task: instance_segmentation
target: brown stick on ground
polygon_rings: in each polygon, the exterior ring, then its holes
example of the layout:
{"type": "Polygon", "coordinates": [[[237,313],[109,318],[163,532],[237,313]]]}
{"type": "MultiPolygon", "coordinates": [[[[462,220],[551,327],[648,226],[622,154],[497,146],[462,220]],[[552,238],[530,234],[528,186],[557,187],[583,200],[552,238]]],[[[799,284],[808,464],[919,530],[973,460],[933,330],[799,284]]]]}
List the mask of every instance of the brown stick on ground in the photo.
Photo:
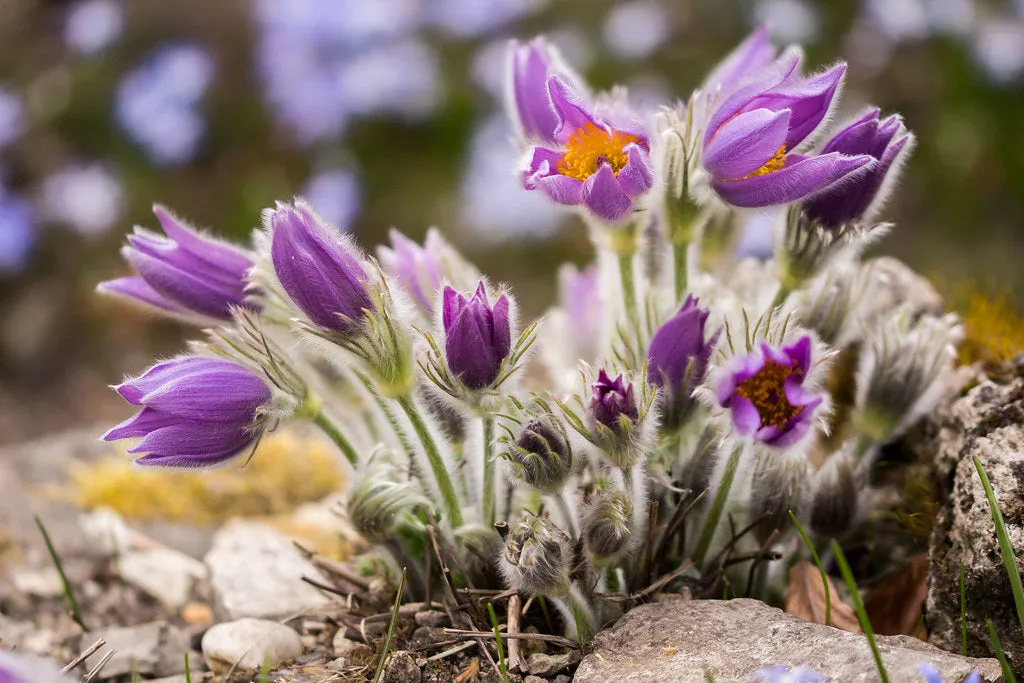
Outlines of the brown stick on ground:
{"type": "Polygon", "coordinates": [[[509,597],[507,611],[507,629],[509,636],[508,643],[508,654],[507,667],[510,672],[515,672],[519,670],[520,662],[520,646],[519,639],[515,637],[519,635],[520,619],[521,599],[517,592],[509,597]]]}

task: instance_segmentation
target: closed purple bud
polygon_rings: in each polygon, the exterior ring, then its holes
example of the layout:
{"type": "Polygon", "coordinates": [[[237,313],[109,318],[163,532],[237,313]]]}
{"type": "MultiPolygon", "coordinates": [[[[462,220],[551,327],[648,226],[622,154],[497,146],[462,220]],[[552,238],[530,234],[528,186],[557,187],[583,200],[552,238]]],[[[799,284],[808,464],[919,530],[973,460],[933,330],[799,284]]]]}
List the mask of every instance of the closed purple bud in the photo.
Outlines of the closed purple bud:
{"type": "Polygon", "coordinates": [[[219,358],[187,356],[156,364],[139,377],[127,380],[115,389],[130,404],[143,407],[134,417],[108,431],[102,438],[108,441],[137,437],[143,438],[129,453],[146,453],[136,463],[167,467],[206,467],[220,464],[238,455],[256,442],[262,431],[261,418],[271,401],[273,394],[264,379],[239,363],[219,358]]]}
{"type": "Polygon", "coordinates": [[[690,414],[693,405],[692,396],[693,390],[704,380],[711,354],[717,342],[720,331],[716,331],[709,339],[705,340],[705,326],[710,310],[699,306],[696,298],[689,295],[678,313],[661,326],[652,339],[648,350],[647,367],[647,381],[652,386],[664,388],[661,394],[663,425],[671,429],[678,428],[690,414]]]}
{"type": "Polygon", "coordinates": [[[558,490],[572,472],[573,462],[571,447],[564,433],[544,420],[532,419],[523,426],[514,442],[510,443],[506,457],[509,463],[514,477],[540,491],[549,492],[558,490]]]}
{"type": "Polygon", "coordinates": [[[839,184],[804,203],[803,210],[806,216],[824,227],[834,228],[863,219],[873,213],[884,200],[898,172],[900,162],[911,151],[915,137],[905,129],[901,116],[893,115],[880,120],[878,109],[873,109],[840,131],[823,147],[822,154],[836,152],[849,156],[868,155],[876,161],[852,181],[839,184]]]}
{"type": "Polygon", "coordinates": [[[330,226],[326,224],[303,203],[299,202],[293,205],[279,203],[276,209],[265,211],[265,219],[272,231],[271,257],[275,273],[285,291],[299,309],[317,325],[344,334],[352,333],[367,311],[374,309],[367,287],[368,277],[360,255],[330,226]]]}
{"type": "Polygon", "coordinates": [[[442,320],[445,334],[445,352],[449,369],[465,387],[474,390],[486,388],[497,379],[503,362],[511,350],[510,302],[504,294],[499,296],[493,305],[489,304],[484,283],[480,282],[473,296],[469,298],[450,287],[444,288],[442,320]]]}
{"type": "Polygon", "coordinates": [[[602,369],[599,373],[598,379],[592,386],[593,391],[590,404],[590,416],[597,422],[617,433],[623,431],[624,423],[628,425],[636,422],[639,418],[639,412],[635,398],[632,384],[626,382],[623,375],[619,374],[614,380],[610,379],[606,372],[602,369]]]}
{"type": "Polygon", "coordinates": [[[122,249],[122,254],[139,275],[103,282],[97,287],[100,292],[129,299],[164,313],[186,318],[198,316],[202,319],[230,320],[232,306],[257,308],[247,295],[247,274],[253,263],[249,256],[240,249],[196,232],[162,206],[156,205],[153,210],[165,233],[164,237],[138,229],[128,237],[129,244],[122,249]]]}
{"type": "Polygon", "coordinates": [[[552,143],[559,121],[548,93],[547,80],[551,66],[553,48],[543,39],[538,37],[526,44],[511,40],[509,52],[508,100],[509,110],[522,138],[552,143]]]}

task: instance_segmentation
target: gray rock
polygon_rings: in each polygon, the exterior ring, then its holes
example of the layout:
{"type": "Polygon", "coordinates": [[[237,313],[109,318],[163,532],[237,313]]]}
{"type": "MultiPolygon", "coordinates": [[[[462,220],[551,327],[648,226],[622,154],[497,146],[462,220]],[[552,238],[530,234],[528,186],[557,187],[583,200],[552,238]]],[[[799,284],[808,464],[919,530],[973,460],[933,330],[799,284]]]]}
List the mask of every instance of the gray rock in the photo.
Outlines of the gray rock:
{"type": "Polygon", "coordinates": [[[100,677],[106,679],[135,673],[146,676],[165,677],[185,672],[184,653],[189,651],[190,638],[187,632],[164,622],[153,622],[136,626],[105,629],[89,634],[87,645],[102,638],[107,644],[86,660],[86,667],[90,668],[98,664],[109,651],[114,650],[114,654],[101,671],[100,677]]]}
{"type": "Polygon", "coordinates": [[[536,653],[531,654],[527,660],[526,669],[530,674],[543,677],[551,676],[563,671],[579,663],[581,656],[579,651],[573,650],[568,652],[556,654],[536,653]]]}
{"type": "Polygon", "coordinates": [[[49,598],[61,596],[64,592],[63,585],[59,573],[53,565],[39,567],[23,567],[12,570],[9,578],[14,589],[21,593],[41,598],[49,598]]]}
{"type": "Polygon", "coordinates": [[[210,572],[210,581],[215,597],[215,609],[230,620],[246,617],[277,619],[304,610],[325,606],[330,602],[328,598],[302,580],[303,576],[316,577],[318,573],[314,566],[299,555],[288,537],[265,525],[241,520],[233,520],[220,529],[214,537],[212,547],[204,559],[210,572]]]}
{"type": "Polygon", "coordinates": [[[1017,558],[1017,572],[1024,571],[1024,498],[1019,494],[1024,483],[1024,379],[1019,377],[1006,384],[998,384],[985,378],[936,416],[926,431],[931,433],[919,450],[935,456],[940,500],[947,501],[938,512],[930,544],[929,582],[925,616],[930,642],[954,652],[961,648],[960,599],[960,567],[965,566],[966,612],[969,655],[991,656],[986,620],[992,619],[1003,647],[1016,671],[1024,671],[1024,642],[990,510],[973,458],[978,457],[992,484],[1017,558]]]}
{"type": "Polygon", "coordinates": [[[412,654],[406,651],[399,651],[392,654],[385,665],[383,680],[386,683],[419,683],[421,680],[421,671],[412,654]]]}
{"type": "Polygon", "coordinates": [[[877,281],[872,291],[870,302],[865,302],[864,317],[869,321],[884,315],[901,305],[908,306],[915,317],[925,314],[942,315],[945,311],[943,299],[929,281],[898,259],[891,257],[878,257],[868,262],[877,281]]]}
{"type": "Polygon", "coordinates": [[[171,612],[178,612],[192,597],[196,584],[206,578],[208,573],[207,567],[201,562],[170,548],[159,547],[150,549],[129,551],[119,558],[118,568],[123,579],[153,597],[171,612]]]}
{"type": "Polygon", "coordinates": [[[533,675],[528,675],[523,679],[523,683],[547,683],[548,679],[533,675]]]}
{"type": "Polygon", "coordinates": [[[335,635],[332,643],[334,655],[337,657],[347,656],[357,649],[364,647],[363,644],[345,637],[345,630],[341,629],[335,635]]]}
{"type": "Polygon", "coordinates": [[[265,664],[275,666],[284,661],[296,658],[302,653],[302,644],[299,634],[288,626],[268,620],[248,618],[215,625],[207,631],[202,640],[202,652],[207,665],[217,674],[225,673],[233,668],[237,671],[255,671],[265,664]]]}
{"type": "MultiPolygon", "coordinates": [[[[727,601],[703,600],[686,603],[652,603],[633,609],[610,628],[598,633],[593,651],[584,658],[576,672],[575,680],[590,683],[612,682],[616,683],[641,682],[705,683],[707,671],[718,681],[750,681],[758,670],[776,663],[808,667],[838,681],[878,681],[873,658],[864,636],[805,621],[755,600],[736,599],[727,601]]],[[[1002,681],[999,664],[993,659],[971,659],[948,653],[908,636],[882,637],[877,640],[891,682],[921,682],[920,663],[928,662],[943,674],[943,681],[960,681],[975,667],[980,671],[983,681],[1002,681]]]]}

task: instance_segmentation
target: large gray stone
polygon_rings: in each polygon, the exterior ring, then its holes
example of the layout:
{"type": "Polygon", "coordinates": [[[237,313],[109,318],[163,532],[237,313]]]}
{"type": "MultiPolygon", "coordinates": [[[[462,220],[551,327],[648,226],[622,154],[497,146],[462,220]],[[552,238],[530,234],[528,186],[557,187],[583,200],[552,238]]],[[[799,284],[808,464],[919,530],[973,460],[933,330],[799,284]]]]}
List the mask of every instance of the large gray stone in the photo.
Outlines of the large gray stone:
{"type": "Polygon", "coordinates": [[[203,656],[211,670],[218,674],[224,674],[231,670],[242,671],[257,671],[264,665],[272,667],[299,656],[303,650],[300,637],[296,631],[285,625],[267,620],[247,618],[219,624],[210,628],[202,638],[203,656]]]}
{"type": "MultiPolygon", "coordinates": [[[[575,675],[576,681],[620,683],[641,682],[705,683],[708,671],[718,683],[737,681],[749,683],[758,670],[777,663],[807,667],[839,681],[879,681],[870,649],[864,636],[805,621],[752,599],[651,603],[631,610],[611,628],[598,633],[593,651],[584,658],[575,675]]],[[[922,681],[918,666],[927,662],[942,673],[945,681],[960,681],[976,667],[985,681],[1002,681],[999,664],[993,659],[971,659],[948,653],[908,636],[878,637],[882,659],[893,683],[922,681]]]]}
{"type": "Polygon", "coordinates": [[[1017,558],[1017,572],[1024,571],[1024,500],[1020,493],[1024,484],[1024,379],[1019,377],[1003,385],[981,377],[979,383],[937,415],[929,426],[930,435],[920,449],[935,456],[940,500],[945,502],[938,512],[930,544],[929,586],[925,616],[931,643],[958,652],[961,646],[960,601],[960,564],[965,566],[966,616],[969,655],[988,656],[991,652],[986,621],[991,618],[1012,665],[1018,673],[1024,670],[1024,635],[1021,631],[1006,570],[1001,557],[990,508],[972,458],[978,457],[992,484],[1017,558]]]}
{"type": "Polygon", "coordinates": [[[86,639],[89,644],[101,638],[106,644],[86,660],[85,665],[90,668],[99,663],[109,651],[115,651],[102,670],[100,676],[103,680],[136,673],[145,676],[167,677],[184,671],[184,654],[189,650],[190,638],[188,633],[165,622],[151,622],[134,626],[103,629],[90,634],[86,639]]]}

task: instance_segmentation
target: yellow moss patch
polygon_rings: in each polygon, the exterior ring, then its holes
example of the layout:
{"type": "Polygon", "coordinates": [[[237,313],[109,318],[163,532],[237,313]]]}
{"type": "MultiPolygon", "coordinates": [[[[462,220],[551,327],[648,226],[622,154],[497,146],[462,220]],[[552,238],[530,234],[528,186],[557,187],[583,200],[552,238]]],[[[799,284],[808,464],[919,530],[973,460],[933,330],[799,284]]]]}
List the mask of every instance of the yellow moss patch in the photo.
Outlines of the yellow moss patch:
{"type": "Polygon", "coordinates": [[[1011,361],[1016,355],[1024,351],[1024,317],[1021,316],[1018,303],[1012,295],[1006,292],[991,298],[975,292],[965,297],[967,305],[961,305],[966,337],[960,348],[960,360],[967,364],[978,362],[997,365],[1011,361]]]}
{"type": "Polygon", "coordinates": [[[110,508],[130,520],[150,520],[155,519],[211,525],[236,516],[253,517],[279,515],[290,511],[303,503],[317,501],[338,490],[345,480],[338,459],[329,445],[322,441],[288,432],[281,432],[266,436],[253,457],[246,466],[232,465],[209,472],[197,471],[154,470],[137,467],[127,458],[109,458],[93,464],[72,466],[68,487],[58,492],[59,496],[85,509],[110,508]]]}

